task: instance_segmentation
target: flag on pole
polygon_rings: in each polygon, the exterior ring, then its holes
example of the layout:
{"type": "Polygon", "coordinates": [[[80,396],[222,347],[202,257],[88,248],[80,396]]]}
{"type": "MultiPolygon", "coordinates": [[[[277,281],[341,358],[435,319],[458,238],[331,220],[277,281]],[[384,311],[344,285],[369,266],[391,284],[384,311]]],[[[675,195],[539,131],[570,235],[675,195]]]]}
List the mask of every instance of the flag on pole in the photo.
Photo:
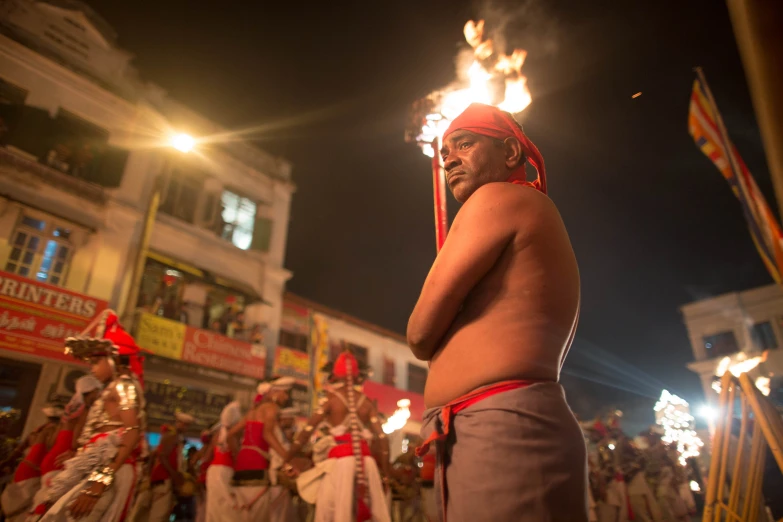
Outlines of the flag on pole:
{"type": "Polygon", "coordinates": [[[729,184],[739,202],[748,225],[752,239],[766,267],[776,283],[781,283],[783,271],[783,235],[776,219],[751,174],[728,137],[720,114],[702,72],[698,69],[698,77],[694,82],[691,96],[688,122],[689,132],[700,149],[715,165],[729,184]]]}

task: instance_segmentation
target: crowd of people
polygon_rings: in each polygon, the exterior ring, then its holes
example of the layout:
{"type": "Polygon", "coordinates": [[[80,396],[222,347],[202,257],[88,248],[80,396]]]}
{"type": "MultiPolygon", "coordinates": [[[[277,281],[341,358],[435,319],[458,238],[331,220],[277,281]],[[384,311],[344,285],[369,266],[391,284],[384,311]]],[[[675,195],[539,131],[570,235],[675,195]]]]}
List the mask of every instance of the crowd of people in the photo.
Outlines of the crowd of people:
{"type": "MultiPolygon", "coordinates": [[[[321,370],[330,377],[317,407],[307,423],[297,428],[295,410],[288,407],[293,379],[286,377],[259,384],[253,403],[245,412],[238,401],[226,405],[218,422],[201,433],[201,447],[186,447],[184,436],[199,419],[178,410],[173,424],[161,427],[159,444],[149,447],[143,388],[143,363],[136,341],[121,327],[115,314],[107,311],[93,327],[93,334],[65,340],[65,352],[91,365],[91,374],[78,379],[72,399],[64,408],[46,407],[46,422],[35,429],[0,462],[3,476],[2,513],[7,522],[140,521],[196,520],[210,522],[233,521],[391,521],[391,499],[411,485],[411,476],[421,486],[420,467],[402,459],[390,463],[390,447],[374,404],[362,392],[362,383],[369,370],[347,350],[321,370]]],[[[427,461],[434,467],[434,456],[427,461]]]]}
{"type": "Polygon", "coordinates": [[[704,491],[703,474],[697,457],[688,457],[683,466],[676,443],[664,443],[664,430],[659,426],[653,426],[632,439],[621,430],[619,411],[606,418],[582,424],[588,451],[590,520],[598,522],[624,522],[632,520],[647,522],[689,522],[698,512],[700,496],[697,492],[704,491]]]}

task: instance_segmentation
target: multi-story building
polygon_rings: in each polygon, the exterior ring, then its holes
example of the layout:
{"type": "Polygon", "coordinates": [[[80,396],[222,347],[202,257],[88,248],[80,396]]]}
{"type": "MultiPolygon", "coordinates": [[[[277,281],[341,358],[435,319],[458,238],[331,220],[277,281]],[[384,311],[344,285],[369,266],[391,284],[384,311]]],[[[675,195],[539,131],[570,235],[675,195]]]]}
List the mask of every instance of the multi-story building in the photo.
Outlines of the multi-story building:
{"type": "Polygon", "coordinates": [[[284,286],[291,274],[283,267],[292,185],[289,163],[243,143],[216,140],[225,130],[168,97],[161,89],[141,81],[127,52],[117,47],[113,29],[86,5],[75,1],[0,0],[0,323],[0,406],[21,409],[26,430],[41,422],[40,406],[68,395],[75,379],[86,369],[61,355],[63,337],[80,331],[106,307],[116,310],[149,354],[145,364],[151,425],[170,419],[176,407],[193,413],[205,424],[215,419],[222,405],[233,397],[248,398],[270,363],[277,341],[284,286]]]}
{"type": "Polygon", "coordinates": [[[325,362],[334,360],[343,349],[350,349],[357,359],[374,369],[370,379],[364,383],[364,393],[374,401],[382,418],[391,418],[399,410],[407,409],[410,416],[395,426],[388,425],[392,447],[392,458],[404,451],[409,441],[419,435],[424,408],[423,393],[428,371],[426,363],[415,359],[403,336],[292,294],[285,293],[279,340],[273,364],[273,374],[296,377],[299,383],[293,393],[294,399],[303,415],[307,415],[322,386],[320,369],[325,362]]]}
{"type": "Polygon", "coordinates": [[[686,304],[681,310],[690,340],[695,360],[687,366],[699,375],[708,402],[715,403],[718,396],[714,389],[714,382],[719,375],[733,366],[737,369],[750,369],[754,378],[766,378],[783,375],[783,350],[779,350],[783,336],[783,289],[778,285],[769,285],[740,292],[735,292],[686,304]]]}

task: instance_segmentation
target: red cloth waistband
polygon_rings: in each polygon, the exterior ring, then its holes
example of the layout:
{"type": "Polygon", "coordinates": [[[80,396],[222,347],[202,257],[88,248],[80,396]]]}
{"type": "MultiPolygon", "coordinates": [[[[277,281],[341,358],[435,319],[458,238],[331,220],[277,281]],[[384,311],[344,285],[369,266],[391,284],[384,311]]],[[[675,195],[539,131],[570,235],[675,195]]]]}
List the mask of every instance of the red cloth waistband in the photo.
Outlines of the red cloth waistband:
{"type": "Polygon", "coordinates": [[[230,451],[221,451],[215,448],[214,457],[210,465],[217,465],[229,467],[233,468],[234,464],[232,455],[230,451]]]}
{"type": "MultiPolygon", "coordinates": [[[[329,451],[328,456],[330,458],[337,458],[350,457],[354,456],[350,433],[345,435],[336,437],[334,439],[339,443],[329,451]],[[348,440],[344,440],[346,436],[348,440]]],[[[364,439],[360,443],[362,456],[372,456],[368,443],[364,439]]]]}
{"type": "Polygon", "coordinates": [[[449,432],[451,417],[471,406],[488,398],[494,395],[504,392],[527,387],[536,382],[532,381],[512,380],[514,381],[504,381],[475,390],[446,404],[441,408],[443,432],[439,434],[436,428],[424,442],[424,443],[415,450],[416,456],[421,457],[427,453],[431,444],[438,440],[445,440],[449,432]]]}

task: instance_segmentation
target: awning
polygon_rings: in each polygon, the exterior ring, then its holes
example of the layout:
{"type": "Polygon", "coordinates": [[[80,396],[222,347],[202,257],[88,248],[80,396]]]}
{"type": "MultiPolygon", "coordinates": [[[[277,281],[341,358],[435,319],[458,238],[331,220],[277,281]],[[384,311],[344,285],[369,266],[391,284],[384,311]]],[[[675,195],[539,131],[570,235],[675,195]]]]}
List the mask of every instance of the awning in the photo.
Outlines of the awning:
{"type": "Polygon", "coordinates": [[[410,399],[410,411],[411,415],[410,420],[418,422],[421,422],[425,408],[423,396],[416,393],[398,389],[392,386],[370,381],[364,382],[364,392],[367,397],[376,401],[378,411],[388,417],[392,415],[397,409],[397,402],[402,399],[410,399]]]}

